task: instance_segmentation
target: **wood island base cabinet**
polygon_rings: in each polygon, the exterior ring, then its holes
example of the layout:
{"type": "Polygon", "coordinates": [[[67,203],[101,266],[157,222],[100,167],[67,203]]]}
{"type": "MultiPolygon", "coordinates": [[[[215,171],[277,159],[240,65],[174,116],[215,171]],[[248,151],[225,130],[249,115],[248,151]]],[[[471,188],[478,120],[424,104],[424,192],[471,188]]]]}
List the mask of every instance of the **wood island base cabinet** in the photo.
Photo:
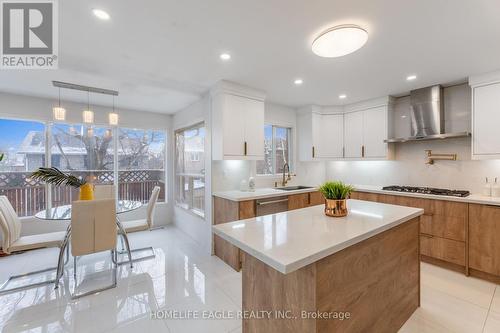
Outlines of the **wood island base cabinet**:
{"type": "Polygon", "coordinates": [[[375,236],[288,274],[283,274],[248,254],[243,252],[243,310],[258,313],[262,311],[270,311],[270,318],[260,319],[243,319],[243,333],[271,332],[276,333],[323,333],[340,332],[344,333],[365,332],[378,333],[397,332],[420,305],[419,218],[415,218],[399,226],[375,236]],[[318,319],[313,316],[318,313],[331,314],[331,319],[318,319]]]}

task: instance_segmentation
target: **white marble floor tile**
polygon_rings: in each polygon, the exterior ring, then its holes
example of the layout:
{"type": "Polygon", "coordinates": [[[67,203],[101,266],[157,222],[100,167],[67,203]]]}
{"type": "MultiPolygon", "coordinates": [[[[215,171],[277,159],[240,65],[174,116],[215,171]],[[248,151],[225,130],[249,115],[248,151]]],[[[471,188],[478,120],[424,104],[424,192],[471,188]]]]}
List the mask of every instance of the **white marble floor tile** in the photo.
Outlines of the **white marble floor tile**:
{"type": "MultiPolygon", "coordinates": [[[[69,295],[72,284],[73,269],[71,264],[65,267],[65,276],[58,291],[51,286],[45,286],[25,291],[0,296],[0,332],[87,332],[91,333],[110,332],[196,332],[239,333],[242,329],[242,322],[238,319],[150,319],[160,311],[195,311],[201,316],[205,313],[220,314],[224,311],[236,315],[243,305],[241,291],[242,275],[229,267],[218,258],[203,252],[193,240],[175,227],[170,226],[165,229],[131,234],[130,241],[133,248],[151,246],[155,248],[156,258],[136,263],[133,268],[123,265],[118,268],[118,284],[116,288],[76,300],[71,300],[69,295]]],[[[465,276],[427,264],[422,264],[422,305],[401,329],[401,333],[449,333],[500,332],[500,286],[465,276]]],[[[0,283],[10,275],[53,266],[57,259],[57,249],[42,249],[0,259],[0,283]]],[[[78,281],[96,282],[89,279],[93,276],[109,276],[109,253],[102,253],[94,256],[82,257],[78,264],[78,281]]],[[[33,277],[30,281],[41,277],[33,277]]]]}
{"type": "Polygon", "coordinates": [[[500,286],[497,286],[495,292],[494,296],[492,301],[490,310],[500,314],[500,286]]]}
{"type": "Polygon", "coordinates": [[[500,332],[500,313],[492,312],[490,311],[487,318],[483,333],[496,333],[500,332]]]}
{"type": "Polygon", "coordinates": [[[482,280],[466,276],[460,273],[444,269],[440,267],[432,265],[426,263],[422,263],[421,268],[421,282],[423,288],[430,287],[434,289],[439,290],[453,296],[477,305],[486,309],[489,309],[496,286],[495,284],[482,280]]]}

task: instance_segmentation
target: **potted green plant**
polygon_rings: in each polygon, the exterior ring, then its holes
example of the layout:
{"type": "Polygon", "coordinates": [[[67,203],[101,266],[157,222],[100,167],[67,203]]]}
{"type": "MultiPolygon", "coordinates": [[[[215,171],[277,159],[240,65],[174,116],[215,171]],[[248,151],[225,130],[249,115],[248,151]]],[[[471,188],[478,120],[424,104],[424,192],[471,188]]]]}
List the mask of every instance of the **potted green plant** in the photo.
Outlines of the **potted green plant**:
{"type": "Polygon", "coordinates": [[[327,216],[338,217],[342,217],[348,214],[347,204],[347,200],[354,189],[351,185],[347,185],[340,181],[329,181],[320,186],[319,190],[323,195],[325,199],[325,213],[327,216]]]}
{"type": "Polygon", "coordinates": [[[30,177],[33,179],[38,180],[51,184],[55,186],[70,186],[79,189],[79,200],[94,200],[93,189],[93,184],[83,179],[78,178],[72,175],[64,173],[58,169],[54,167],[48,168],[41,167],[36,171],[32,173],[30,177]]]}
{"type": "Polygon", "coordinates": [[[0,162],[3,160],[4,156],[4,154],[2,153],[0,153],[0,162]]]}

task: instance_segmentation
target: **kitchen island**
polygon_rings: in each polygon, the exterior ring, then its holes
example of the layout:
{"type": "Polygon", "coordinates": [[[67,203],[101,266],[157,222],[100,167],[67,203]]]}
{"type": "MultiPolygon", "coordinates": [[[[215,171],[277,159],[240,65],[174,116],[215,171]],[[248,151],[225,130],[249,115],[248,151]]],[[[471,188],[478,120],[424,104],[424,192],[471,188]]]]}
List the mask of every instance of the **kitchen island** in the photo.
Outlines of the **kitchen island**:
{"type": "Polygon", "coordinates": [[[243,332],[302,332],[396,332],[419,306],[420,298],[419,235],[419,218],[424,213],[422,209],[355,200],[348,200],[349,216],[342,218],[331,218],[324,215],[322,205],[222,224],[213,227],[214,233],[243,251],[242,279],[243,283],[243,332]]]}

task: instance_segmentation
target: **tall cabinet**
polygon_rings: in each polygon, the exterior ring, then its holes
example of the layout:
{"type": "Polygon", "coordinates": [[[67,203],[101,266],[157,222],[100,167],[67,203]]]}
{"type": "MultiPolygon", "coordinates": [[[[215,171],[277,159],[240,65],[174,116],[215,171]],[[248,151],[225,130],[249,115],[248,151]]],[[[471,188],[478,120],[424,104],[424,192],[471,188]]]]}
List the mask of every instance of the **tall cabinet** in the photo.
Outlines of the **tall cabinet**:
{"type": "Polygon", "coordinates": [[[500,124],[500,72],[498,72],[469,78],[469,82],[472,88],[472,159],[500,159],[500,140],[494,138],[498,138],[498,124],[500,124]]]}
{"type": "Polygon", "coordinates": [[[221,81],[211,92],[212,138],[212,152],[214,160],[264,160],[264,93],[225,81],[221,81]]]}

